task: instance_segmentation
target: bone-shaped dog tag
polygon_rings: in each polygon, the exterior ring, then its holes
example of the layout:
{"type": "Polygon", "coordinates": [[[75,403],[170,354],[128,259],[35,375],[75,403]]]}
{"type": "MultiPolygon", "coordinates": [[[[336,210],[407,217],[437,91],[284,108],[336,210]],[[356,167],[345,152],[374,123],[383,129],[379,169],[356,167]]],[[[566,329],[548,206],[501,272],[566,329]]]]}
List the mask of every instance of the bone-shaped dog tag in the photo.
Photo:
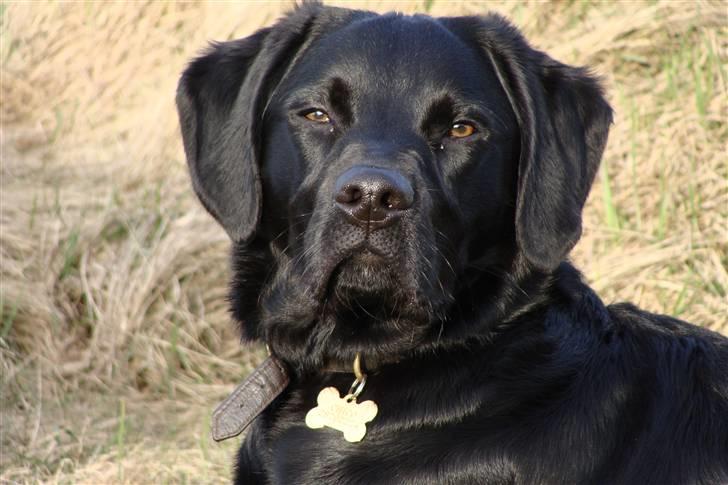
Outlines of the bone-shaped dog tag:
{"type": "Polygon", "coordinates": [[[354,395],[349,394],[341,398],[338,390],[334,387],[328,387],[321,390],[316,401],[318,405],[310,410],[307,414],[305,420],[307,426],[312,429],[318,429],[325,426],[343,432],[344,438],[349,442],[360,442],[366,434],[366,423],[372,421],[377,414],[379,407],[372,401],[365,401],[358,404],[354,395]]]}

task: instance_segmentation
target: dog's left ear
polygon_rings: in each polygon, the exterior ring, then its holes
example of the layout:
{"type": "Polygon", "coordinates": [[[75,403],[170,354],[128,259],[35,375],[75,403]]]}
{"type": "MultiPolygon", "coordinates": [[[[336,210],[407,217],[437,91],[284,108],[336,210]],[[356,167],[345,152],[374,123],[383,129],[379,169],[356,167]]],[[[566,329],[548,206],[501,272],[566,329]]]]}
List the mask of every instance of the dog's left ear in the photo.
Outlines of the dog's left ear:
{"type": "Polygon", "coordinates": [[[519,248],[531,264],[547,272],[561,263],[581,236],[581,213],[599,165],[612,119],[612,111],[597,80],[584,69],[567,66],[530,47],[515,27],[497,14],[481,18],[471,17],[451,19],[456,27],[479,45],[493,64],[520,125],[521,149],[519,162],[516,215],[516,235],[519,248]]]}

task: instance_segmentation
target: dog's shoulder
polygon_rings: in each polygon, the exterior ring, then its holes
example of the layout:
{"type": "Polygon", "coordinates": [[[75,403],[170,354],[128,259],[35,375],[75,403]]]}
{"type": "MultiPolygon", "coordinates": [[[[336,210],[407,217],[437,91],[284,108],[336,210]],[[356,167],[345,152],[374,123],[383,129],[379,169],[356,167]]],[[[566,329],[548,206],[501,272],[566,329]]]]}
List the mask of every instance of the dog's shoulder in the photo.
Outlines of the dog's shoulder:
{"type": "Polygon", "coordinates": [[[715,394],[728,408],[728,339],[716,332],[664,315],[655,314],[641,309],[630,303],[619,303],[608,306],[612,331],[605,335],[605,339],[614,338],[626,353],[635,355],[631,361],[653,369],[656,381],[670,383],[675,392],[682,393],[687,398],[690,393],[700,392],[715,394]]]}
{"type": "MultiPolygon", "coordinates": [[[[592,331],[597,354],[604,356],[614,364],[616,371],[625,375],[640,376],[653,394],[667,404],[697,408],[704,406],[720,406],[724,415],[728,415],[728,338],[716,332],[666,315],[651,313],[631,303],[622,302],[604,306],[593,314],[598,315],[599,324],[592,331]]],[[[590,295],[583,298],[587,300],[599,298],[590,295]]]]}
{"type": "Polygon", "coordinates": [[[643,351],[652,347],[656,353],[668,360],[701,359],[707,359],[711,362],[717,364],[722,363],[724,369],[728,369],[728,339],[721,335],[708,329],[665,315],[652,313],[639,308],[631,303],[616,303],[607,307],[614,328],[617,332],[628,336],[636,342],[641,343],[643,351]]]}
{"type": "Polygon", "coordinates": [[[563,367],[573,366],[580,373],[587,373],[610,382],[632,383],[648,389],[654,398],[664,398],[666,403],[679,404],[682,399],[689,405],[691,399],[705,399],[723,407],[728,416],[728,338],[705,328],[667,316],[648,312],[630,303],[605,304],[573,268],[565,268],[557,284],[559,297],[554,299],[543,318],[546,338],[553,344],[555,357],[563,367]]]}
{"type": "Polygon", "coordinates": [[[551,358],[547,369],[567,381],[554,412],[563,427],[583,436],[590,436],[597,450],[608,437],[615,454],[608,461],[622,464],[611,471],[603,471],[608,483],[638,483],[646,477],[659,477],[653,483],[692,483],[698,475],[710,483],[725,483],[728,470],[728,339],[717,333],[671,317],[651,313],[628,303],[605,304],[572,268],[558,281],[556,295],[541,318],[551,358]],[[569,403],[581,403],[578,408],[569,403]]]}
{"type": "Polygon", "coordinates": [[[580,273],[570,265],[565,264],[559,269],[555,292],[559,297],[554,297],[545,318],[547,333],[572,345],[574,337],[587,340],[596,346],[616,352],[637,353],[646,359],[656,358],[674,361],[704,360],[711,365],[728,369],[728,338],[706,328],[665,315],[652,313],[627,302],[607,304],[585,283],[580,273]]]}

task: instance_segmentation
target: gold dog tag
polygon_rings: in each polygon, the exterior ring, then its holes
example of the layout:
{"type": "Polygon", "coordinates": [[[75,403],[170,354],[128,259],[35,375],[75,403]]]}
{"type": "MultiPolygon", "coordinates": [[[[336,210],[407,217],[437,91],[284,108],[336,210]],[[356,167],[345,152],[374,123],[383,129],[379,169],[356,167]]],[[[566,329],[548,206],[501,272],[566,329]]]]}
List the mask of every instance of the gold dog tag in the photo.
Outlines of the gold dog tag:
{"type": "Polygon", "coordinates": [[[372,421],[377,414],[379,407],[372,401],[365,401],[359,404],[355,401],[363,390],[368,376],[361,371],[361,356],[357,352],[353,365],[353,371],[355,375],[355,379],[348,392],[343,398],[335,387],[324,388],[317,397],[317,405],[307,413],[305,420],[308,427],[312,429],[319,429],[325,426],[343,432],[344,438],[350,442],[360,442],[366,434],[366,423],[372,421]]]}
{"type": "Polygon", "coordinates": [[[312,429],[318,429],[325,426],[342,432],[345,439],[349,442],[360,442],[366,434],[366,423],[372,421],[377,414],[379,407],[372,401],[356,402],[356,396],[351,393],[341,398],[338,390],[334,387],[327,387],[320,392],[317,399],[317,405],[307,413],[305,420],[307,426],[312,429]]]}

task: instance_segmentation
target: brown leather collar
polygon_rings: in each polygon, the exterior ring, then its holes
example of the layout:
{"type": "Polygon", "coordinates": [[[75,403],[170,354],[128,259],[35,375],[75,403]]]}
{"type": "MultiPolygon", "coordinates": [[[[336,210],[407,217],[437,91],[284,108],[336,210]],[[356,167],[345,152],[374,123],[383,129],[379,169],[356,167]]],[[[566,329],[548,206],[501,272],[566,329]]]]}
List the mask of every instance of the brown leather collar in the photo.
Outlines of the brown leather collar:
{"type": "MultiPolygon", "coordinates": [[[[252,422],[259,415],[265,410],[270,403],[284,391],[290,380],[289,376],[283,363],[275,357],[276,356],[271,355],[240,384],[233,391],[226,399],[217,406],[212,415],[211,428],[212,438],[216,441],[220,441],[234,437],[243,432],[252,422]]],[[[351,362],[347,363],[331,361],[324,367],[323,372],[340,373],[348,373],[353,375],[354,371],[351,362]]]]}
{"type": "Polygon", "coordinates": [[[259,366],[221,403],[217,406],[212,415],[211,429],[212,437],[215,441],[220,441],[237,436],[248,427],[257,416],[262,413],[273,400],[280,395],[287,386],[290,380],[284,365],[275,356],[270,356],[259,366]]]}

